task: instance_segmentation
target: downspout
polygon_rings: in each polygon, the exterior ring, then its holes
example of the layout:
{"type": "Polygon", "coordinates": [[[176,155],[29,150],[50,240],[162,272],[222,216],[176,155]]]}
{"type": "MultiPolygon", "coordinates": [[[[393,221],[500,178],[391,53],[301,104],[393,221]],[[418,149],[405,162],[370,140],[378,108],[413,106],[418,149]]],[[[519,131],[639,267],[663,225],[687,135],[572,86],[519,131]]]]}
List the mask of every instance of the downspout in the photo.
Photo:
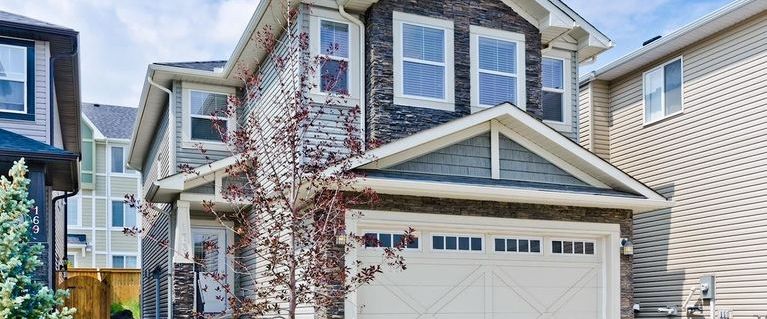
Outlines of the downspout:
{"type": "Polygon", "coordinates": [[[49,144],[54,145],[55,141],[54,137],[55,127],[53,107],[54,93],[55,84],[54,77],[54,66],[56,61],[61,58],[73,57],[79,53],[79,47],[77,41],[72,41],[73,50],[69,53],[58,54],[50,58],[49,63],[49,103],[50,107],[49,114],[49,123],[50,127],[49,144]]]}
{"type": "Polygon", "coordinates": [[[175,132],[174,122],[175,118],[174,116],[173,97],[173,92],[169,89],[153,81],[151,77],[147,76],[147,80],[149,84],[163,91],[168,94],[169,98],[168,103],[168,142],[169,152],[168,175],[172,175],[174,173],[175,153],[175,134],[171,134],[175,132]]]}
{"type": "MultiPolygon", "coordinates": [[[[56,234],[55,233],[55,215],[56,217],[55,211],[56,203],[60,200],[64,199],[64,212],[65,218],[68,213],[68,203],[67,199],[76,195],[77,195],[78,191],[70,193],[66,192],[62,195],[57,196],[52,199],[52,203],[51,210],[53,213],[51,218],[51,222],[53,226],[52,237],[55,243],[56,234]]],[[[68,242],[67,238],[68,232],[68,227],[64,227],[64,260],[68,252],[68,242]]],[[[55,267],[51,267],[53,270],[53,281],[55,282],[56,279],[55,274],[56,270],[55,267]]],[[[63,267],[65,271],[68,269],[68,264],[64,262],[63,267]]],[[[55,247],[53,253],[55,259],[55,247]]],[[[52,283],[52,287],[55,287],[55,283],[52,283]]]]}
{"type": "Polygon", "coordinates": [[[365,110],[366,101],[365,92],[365,70],[364,66],[365,48],[365,27],[364,23],[352,15],[346,12],[344,6],[351,0],[343,0],[343,4],[338,3],[338,10],[340,15],[354,24],[358,26],[358,67],[359,71],[358,77],[359,87],[358,91],[360,111],[360,130],[362,141],[362,149],[365,150],[366,146],[366,132],[365,121],[366,123],[365,110]]]}

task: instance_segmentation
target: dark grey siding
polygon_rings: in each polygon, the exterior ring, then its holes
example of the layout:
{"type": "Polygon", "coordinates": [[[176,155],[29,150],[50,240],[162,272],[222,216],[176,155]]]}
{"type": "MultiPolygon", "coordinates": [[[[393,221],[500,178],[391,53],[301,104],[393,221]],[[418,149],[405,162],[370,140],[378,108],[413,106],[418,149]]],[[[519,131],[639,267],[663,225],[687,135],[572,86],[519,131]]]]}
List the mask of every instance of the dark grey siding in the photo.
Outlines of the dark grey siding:
{"type": "Polygon", "coordinates": [[[485,133],[433,152],[394,166],[386,169],[396,171],[430,173],[444,175],[453,175],[491,178],[490,133],[485,133]]]}
{"type": "Polygon", "coordinates": [[[580,185],[587,186],[587,184],[579,180],[563,170],[541,157],[501,134],[499,139],[500,175],[501,179],[528,181],[570,185],[580,185]]]}
{"type": "Polygon", "coordinates": [[[176,165],[174,165],[175,171],[178,171],[177,166],[184,164],[189,165],[192,167],[197,167],[208,164],[211,162],[231,156],[231,152],[206,149],[205,154],[202,154],[201,151],[196,148],[187,148],[183,147],[182,138],[183,140],[183,107],[182,98],[183,98],[181,82],[179,81],[174,81],[173,86],[173,93],[175,106],[176,126],[176,165]]]}
{"type": "Polygon", "coordinates": [[[166,245],[170,243],[169,212],[158,213],[154,222],[148,223],[150,228],[147,233],[142,238],[142,259],[141,310],[143,318],[155,318],[156,314],[159,310],[160,318],[167,318],[168,308],[168,286],[170,274],[168,270],[170,254],[166,245]],[[156,284],[159,277],[159,307],[157,304],[157,285],[156,284]]]}
{"type": "Polygon", "coordinates": [[[141,171],[142,175],[142,181],[146,182],[149,177],[150,179],[151,172],[156,169],[158,153],[164,145],[164,139],[167,139],[168,121],[167,105],[162,112],[162,117],[159,122],[159,125],[155,131],[151,143],[149,151],[144,160],[144,166],[141,171]]]}

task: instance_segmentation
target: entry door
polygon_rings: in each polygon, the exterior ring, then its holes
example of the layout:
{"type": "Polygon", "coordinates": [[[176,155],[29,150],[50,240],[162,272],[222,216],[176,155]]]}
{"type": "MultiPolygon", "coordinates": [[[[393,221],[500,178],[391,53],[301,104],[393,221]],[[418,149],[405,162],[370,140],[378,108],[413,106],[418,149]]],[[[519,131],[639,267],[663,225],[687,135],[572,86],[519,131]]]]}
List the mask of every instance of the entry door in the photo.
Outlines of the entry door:
{"type": "Polygon", "coordinates": [[[219,282],[227,279],[222,279],[216,280],[217,276],[227,273],[225,255],[227,243],[224,229],[214,228],[192,228],[192,234],[194,245],[195,260],[196,296],[196,308],[198,312],[205,313],[219,313],[227,310],[226,293],[219,282]]]}

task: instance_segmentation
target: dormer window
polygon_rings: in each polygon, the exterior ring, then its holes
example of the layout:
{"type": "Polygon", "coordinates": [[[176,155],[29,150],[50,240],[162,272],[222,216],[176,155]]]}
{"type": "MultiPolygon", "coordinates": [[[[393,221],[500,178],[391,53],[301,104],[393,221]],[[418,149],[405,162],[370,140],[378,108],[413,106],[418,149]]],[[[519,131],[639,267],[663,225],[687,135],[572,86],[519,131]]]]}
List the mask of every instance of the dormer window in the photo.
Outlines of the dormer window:
{"type": "Polygon", "coordinates": [[[349,90],[348,80],[349,76],[349,67],[348,69],[350,44],[349,31],[349,24],[338,22],[321,19],[320,26],[320,50],[319,54],[322,58],[320,88],[321,92],[332,92],[342,94],[348,94],[349,90]]]}
{"type": "Polygon", "coordinates": [[[471,69],[472,105],[477,108],[491,107],[505,102],[509,102],[524,109],[526,100],[525,88],[524,35],[505,31],[491,29],[475,26],[471,26],[470,30],[471,34],[470,44],[471,48],[471,69]]]}
{"type": "Polygon", "coordinates": [[[433,108],[452,111],[454,107],[453,32],[453,23],[450,21],[394,12],[394,61],[395,89],[394,103],[400,105],[433,108]]]}
{"type": "Polygon", "coordinates": [[[0,39],[0,117],[7,118],[27,120],[34,120],[34,42],[9,39],[0,39]]]}

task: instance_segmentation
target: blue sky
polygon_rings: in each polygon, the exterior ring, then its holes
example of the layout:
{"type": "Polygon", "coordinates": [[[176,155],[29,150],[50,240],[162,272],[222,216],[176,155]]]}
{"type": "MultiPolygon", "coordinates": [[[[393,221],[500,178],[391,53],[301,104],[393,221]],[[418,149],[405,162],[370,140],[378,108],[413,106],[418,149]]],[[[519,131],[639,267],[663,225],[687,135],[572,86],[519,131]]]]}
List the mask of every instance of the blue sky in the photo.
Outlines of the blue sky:
{"type": "MultiPolygon", "coordinates": [[[[9,0],[1,0],[0,9],[76,29],[80,32],[83,100],[87,102],[133,106],[137,105],[147,66],[150,62],[207,60],[228,58],[259,0],[9,0]]],[[[595,64],[582,67],[583,72],[590,71],[640,47],[643,41],[655,35],[666,34],[726,4],[729,0],[563,0],[613,40],[617,46],[601,55],[595,64]]]]}

